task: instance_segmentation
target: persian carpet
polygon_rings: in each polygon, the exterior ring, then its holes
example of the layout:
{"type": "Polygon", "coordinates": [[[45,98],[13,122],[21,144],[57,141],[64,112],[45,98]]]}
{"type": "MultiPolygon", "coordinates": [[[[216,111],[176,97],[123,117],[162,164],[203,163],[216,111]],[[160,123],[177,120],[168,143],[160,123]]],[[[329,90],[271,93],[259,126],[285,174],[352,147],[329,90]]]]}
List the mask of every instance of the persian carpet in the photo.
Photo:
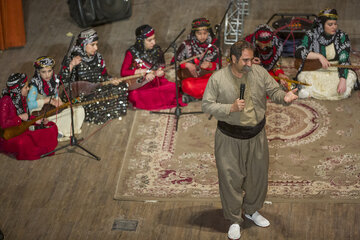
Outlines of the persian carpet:
{"type": "MultiPolygon", "coordinates": [[[[360,201],[360,98],[356,92],[348,99],[340,101],[320,101],[311,99],[299,100],[287,107],[268,102],[266,130],[269,143],[270,156],[268,200],[297,200],[360,201]]],[[[182,115],[179,120],[178,131],[175,131],[176,121],[173,115],[163,115],[151,114],[147,111],[137,110],[133,124],[119,177],[115,195],[115,199],[124,200],[161,200],[165,201],[174,200],[180,200],[215,201],[219,200],[217,171],[213,151],[216,122],[214,118],[208,120],[208,114],[182,115]]],[[[195,102],[182,109],[182,112],[200,110],[202,102],[195,102]]]]}

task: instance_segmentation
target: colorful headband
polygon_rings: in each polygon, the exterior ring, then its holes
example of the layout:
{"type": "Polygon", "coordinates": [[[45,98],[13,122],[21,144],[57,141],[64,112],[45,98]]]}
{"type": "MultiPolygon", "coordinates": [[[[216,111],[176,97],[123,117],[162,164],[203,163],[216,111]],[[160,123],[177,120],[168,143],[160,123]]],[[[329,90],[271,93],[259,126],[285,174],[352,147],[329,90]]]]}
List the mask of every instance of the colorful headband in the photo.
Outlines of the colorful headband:
{"type": "Polygon", "coordinates": [[[143,25],[139,27],[138,27],[135,32],[136,37],[142,39],[144,39],[150,37],[155,34],[155,32],[153,28],[151,26],[147,25],[143,25]]]}
{"type": "Polygon", "coordinates": [[[47,56],[43,56],[38,58],[37,58],[34,63],[34,66],[36,69],[40,69],[45,67],[49,67],[53,68],[55,65],[55,60],[52,58],[47,56]]]}
{"type": "Polygon", "coordinates": [[[269,26],[265,24],[262,24],[258,26],[256,31],[255,32],[255,39],[260,42],[265,44],[270,42],[273,38],[274,34],[269,26]]]}
{"type": "Polygon", "coordinates": [[[20,86],[21,89],[25,85],[27,81],[27,77],[26,74],[22,73],[13,73],[9,76],[6,86],[7,84],[7,88],[10,90],[18,88],[20,86]]]}
{"type": "Polygon", "coordinates": [[[201,30],[203,29],[207,29],[211,28],[211,26],[210,21],[206,18],[197,18],[199,19],[194,19],[192,22],[192,30],[195,31],[201,30]]]}
{"type": "Polygon", "coordinates": [[[325,9],[321,11],[320,10],[319,17],[325,17],[330,19],[337,20],[338,18],[337,12],[336,9],[333,9],[327,8],[325,9]]]}

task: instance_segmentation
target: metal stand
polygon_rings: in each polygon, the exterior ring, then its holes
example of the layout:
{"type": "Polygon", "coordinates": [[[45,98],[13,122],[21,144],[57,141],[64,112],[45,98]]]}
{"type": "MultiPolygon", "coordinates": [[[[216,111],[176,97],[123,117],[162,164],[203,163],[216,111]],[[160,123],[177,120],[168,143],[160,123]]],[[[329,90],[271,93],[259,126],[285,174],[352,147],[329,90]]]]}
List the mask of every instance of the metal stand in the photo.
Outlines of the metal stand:
{"type": "MultiPolygon", "coordinates": [[[[72,104],[70,104],[71,114],[71,120],[72,134],[70,137],[70,143],[64,146],[62,146],[52,151],[45,154],[41,155],[41,157],[45,157],[55,152],[68,147],[70,146],[74,146],[79,148],[81,149],[99,161],[101,160],[101,158],[97,156],[79,144],[77,139],[74,134],[74,122],[73,109],[72,104]]],[[[72,70],[69,82],[69,93],[70,97],[69,101],[72,101],[72,91],[71,80],[73,77],[73,72],[72,70]]]]}
{"type": "Polygon", "coordinates": [[[177,57],[176,50],[177,50],[176,41],[181,35],[185,30],[184,28],[180,33],[175,39],[169,46],[167,49],[168,49],[171,47],[172,47],[174,52],[175,70],[175,80],[176,100],[176,107],[174,112],[160,112],[150,111],[150,113],[157,114],[161,114],[174,115],[176,119],[176,132],[178,129],[178,122],[181,115],[192,114],[199,114],[203,113],[202,111],[194,112],[182,112],[180,107],[179,100],[179,83],[177,75],[178,67],[177,57]]]}
{"type": "Polygon", "coordinates": [[[225,22],[224,39],[224,43],[229,45],[234,43],[238,41],[240,36],[243,34],[243,30],[244,20],[245,15],[249,15],[249,0],[232,0],[232,5],[230,11],[227,12],[225,22]]]}
{"type": "Polygon", "coordinates": [[[217,42],[216,40],[215,44],[219,50],[219,54],[220,64],[219,68],[221,69],[222,67],[222,60],[221,41],[221,37],[222,25],[229,10],[233,3],[233,1],[231,1],[228,6],[227,10],[226,10],[220,23],[215,25],[215,31],[216,29],[215,35],[217,39],[217,42]]]}

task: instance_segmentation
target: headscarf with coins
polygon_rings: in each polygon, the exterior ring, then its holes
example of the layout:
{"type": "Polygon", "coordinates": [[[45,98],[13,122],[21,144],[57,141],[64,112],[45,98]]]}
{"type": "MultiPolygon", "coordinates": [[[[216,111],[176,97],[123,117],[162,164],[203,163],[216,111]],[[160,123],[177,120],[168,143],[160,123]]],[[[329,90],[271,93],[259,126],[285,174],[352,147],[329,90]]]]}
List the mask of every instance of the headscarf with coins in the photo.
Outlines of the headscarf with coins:
{"type": "Polygon", "coordinates": [[[56,95],[57,87],[58,89],[58,84],[56,80],[57,76],[53,73],[53,75],[50,81],[45,81],[45,80],[41,78],[40,73],[41,68],[50,67],[53,69],[55,65],[55,61],[52,57],[43,56],[38,58],[37,58],[34,63],[35,70],[34,75],[30,82],[30,85],[34,85],[37,89],[40,94],[45,96],[49,96],[56,95]]]}
{"type": "Polygon", "coordinates": [[[22,96],[21,92],[22,88],[26,85],[27,79],[27,78],[26,74],[22,73],[12,73],[9,77],[7,82],[6,84],[6,88],[2,91],[3,96],[8,95],[11,97],[13,104],[14,104],[18,115],[25,113],[27,113],[27,108],[26,97],[22,96]]]}
{"type": "Polygon", "coordinates": [[[157,65],[152,69],[156,69],[161,66],[165,63],[164,56],[160,46],[156,45],[151,49],[147,50],[148,49],[145,49],[144,43],[145,39],[154,35],[155,33],[154,29],[151,26],[147,25],[143,25],[139,27],[135,30],[136,40],[135,44],[128,49],[132,54],[135,61],[139,63],[143,61],[144,62],[152,67],[153,65],[157,65]]]}
{"type": "Polygon", "coordinates": [[[98,53],[96,51],[96,54],[92,56],[88,56],[85,49],[87,45],[99,39],[98,36],[97,32],[93,29],[88,29],[79,33],[76,43],[71,52],[72,52],[72,56],[76,56],[77,55],[81,57],[82,59],[82,61],[89,62],[93,61],[96,56],[97,58],[98,53]]]}

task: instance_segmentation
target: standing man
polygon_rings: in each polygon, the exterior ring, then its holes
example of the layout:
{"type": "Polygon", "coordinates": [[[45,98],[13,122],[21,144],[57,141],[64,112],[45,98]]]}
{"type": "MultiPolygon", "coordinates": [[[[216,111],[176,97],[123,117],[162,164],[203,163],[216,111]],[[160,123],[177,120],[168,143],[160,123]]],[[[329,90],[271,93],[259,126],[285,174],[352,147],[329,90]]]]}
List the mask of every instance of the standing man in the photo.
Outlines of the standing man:
{"type": "Polygon", "coordinates": [[[252,63],[254,56],[254,47],[248,42],[241,40],[232,45],[230,50],[231,64],[227,67],[215,72],[209,80],[203,98],[202,108],[204,112],[212,114],[218,121],[215,137],[215,155],[218,171],[220,195],[225,218],[234,223],[229,227],[228,235],[229,239],[240,239],[240,225],[243,220],[241,216],[243,211],[246,217],[262,228],[270,225],[269,221],[259,214],[258,210],[262,207],[267,193],[269,156],[265,129],[266,95],[274,102],[288,105],[299,97],[295,96],[296,89],[285,93],[278,84],[263,67],[252,63]],[[245,84],[243,99],[239,98],[241,84],[245,84]]]}

